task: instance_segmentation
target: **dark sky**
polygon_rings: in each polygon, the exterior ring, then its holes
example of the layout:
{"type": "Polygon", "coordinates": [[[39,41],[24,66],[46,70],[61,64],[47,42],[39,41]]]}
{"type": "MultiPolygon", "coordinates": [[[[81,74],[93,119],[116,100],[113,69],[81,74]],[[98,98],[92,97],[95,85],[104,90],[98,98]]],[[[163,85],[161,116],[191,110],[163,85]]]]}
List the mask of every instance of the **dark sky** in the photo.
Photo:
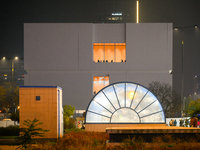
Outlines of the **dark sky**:
{"type": "MultiPolygon", "coordinates": [[[[69,23],[98,22],[98,10],[102,9],[103,5],[106,9],[115,9],[111,2],[108,4],[109,0],[1,0],[0,3],[0,57],[6,56],[7,57],[12,57],[16,56],[23,57],[23,23],[69,23]],[[104,6],[104,1],[108,2],[104,6]]],[[[140,0],[140,23],[172,22],[174,26],[183,27],[197,25],[199,25],[199,29],[191,28],[184,28],[183,30],[174,31],[173,42],[173,83],[174,89],[180,92],[181,83],[182,49],[181,41],[183,37],[185,42],[184,49],[184,94],[187,95],[194,92],[194,76],[198,75],[200,79],[200,7],[200,0],[140,0]]],[[[135,0],[115,0],[114,3],[128,3],[127,9],[131,10],[131,7],[135,14],[135,0]]],[[[131,22],[135,23],[135,20],[134,16],[131,22]]]]}

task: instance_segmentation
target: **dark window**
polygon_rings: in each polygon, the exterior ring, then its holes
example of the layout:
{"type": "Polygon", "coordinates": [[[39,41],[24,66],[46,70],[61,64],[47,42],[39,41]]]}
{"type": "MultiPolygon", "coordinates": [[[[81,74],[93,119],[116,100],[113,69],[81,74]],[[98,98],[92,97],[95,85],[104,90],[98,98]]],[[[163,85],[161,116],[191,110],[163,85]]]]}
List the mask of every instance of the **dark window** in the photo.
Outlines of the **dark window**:
{"type": "Polygon", "coordinates": [[[36,96],[36,101],[40,101],[40,96],[36,96]]]}

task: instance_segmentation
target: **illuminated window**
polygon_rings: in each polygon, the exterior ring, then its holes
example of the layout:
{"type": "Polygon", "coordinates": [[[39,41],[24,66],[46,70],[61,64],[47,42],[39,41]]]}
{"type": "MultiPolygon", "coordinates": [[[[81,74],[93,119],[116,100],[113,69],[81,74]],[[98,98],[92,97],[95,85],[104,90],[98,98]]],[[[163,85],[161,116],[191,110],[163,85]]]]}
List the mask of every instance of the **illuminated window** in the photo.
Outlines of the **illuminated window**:
{"type": "Polygon", "coordinates": [[[100,90],[92,99],[90,103],[87,108],[86,115],[86,123],[145,123],[159,123],[164,124],[166,121],[164,109],[163,109],[162,105],[157,97],[150,91],[146,88],[141,85],[135,83],[129,82],[121,82],[119,83],[115,83],[108,86],[103,89],[100,90]]]}
{"type": "Polygon", "coordinates": [[[109,84],[109,76],[94,76],[93,79],[93,93],[95,94],[99,91],[106,86],[110,85],[109,84]]]}
{"type": "Polygon", "coordinates": [[[93,46],[93,61],[96,62],[126,62],[126,43],[94,43],[93,46]]]}

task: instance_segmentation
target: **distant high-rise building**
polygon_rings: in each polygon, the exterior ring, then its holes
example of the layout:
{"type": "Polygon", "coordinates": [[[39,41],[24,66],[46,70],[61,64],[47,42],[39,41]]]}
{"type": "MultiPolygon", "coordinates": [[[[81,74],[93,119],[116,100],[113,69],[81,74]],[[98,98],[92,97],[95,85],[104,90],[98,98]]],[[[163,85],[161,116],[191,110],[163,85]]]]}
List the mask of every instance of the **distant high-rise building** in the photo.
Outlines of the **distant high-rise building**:
{"type": "Polygon", "coordinates": [[[131,22],[135,22],[136,14],[136,5],[135,1],[120,1],[116,0],[118,1],[99,1],[97,6],[98,10],[98,22],[109,23],[122,23],[131,22]]]}
{"type": "Polygon", "coordinates": [[[0,64],[0,85],[1,85],[5,82],[11,82],[18,85],[19,86],[23,86],[24,84],[24,74],[26,74],[26,71],[24,69],[24,60],[21,58],[9,58],[3,57],[2,59],[1,57],[0,64]]]}

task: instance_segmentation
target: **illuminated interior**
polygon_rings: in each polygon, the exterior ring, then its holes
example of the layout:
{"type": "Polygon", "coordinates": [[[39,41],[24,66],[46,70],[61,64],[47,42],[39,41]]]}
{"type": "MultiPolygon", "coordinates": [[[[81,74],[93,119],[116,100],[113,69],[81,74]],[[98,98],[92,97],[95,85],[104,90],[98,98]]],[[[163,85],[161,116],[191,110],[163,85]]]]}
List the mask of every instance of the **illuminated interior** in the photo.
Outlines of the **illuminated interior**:
{"type": "Polygon", "coordinates": [[[93,79],[93,93],[95,94],[103,88],[109,85],[109,76],[94,76],[93,79]]]}
{"type": "Polygon", "coordinates": [[[93,46],[93,61],[96,62],[126,62],[126,43],[94,43],[93,46]]]}
{"type": "Polygon", "coordinates": [[[165,123],[165,114],[162,106],[158,98],[150,91],[146,88],[138,84],[129,82],[124,82],[122,83],[115,83],[106,87],[102,89],[94,96],[89,105],[87,109],[86,116],[86,123],[165,123]]]}

